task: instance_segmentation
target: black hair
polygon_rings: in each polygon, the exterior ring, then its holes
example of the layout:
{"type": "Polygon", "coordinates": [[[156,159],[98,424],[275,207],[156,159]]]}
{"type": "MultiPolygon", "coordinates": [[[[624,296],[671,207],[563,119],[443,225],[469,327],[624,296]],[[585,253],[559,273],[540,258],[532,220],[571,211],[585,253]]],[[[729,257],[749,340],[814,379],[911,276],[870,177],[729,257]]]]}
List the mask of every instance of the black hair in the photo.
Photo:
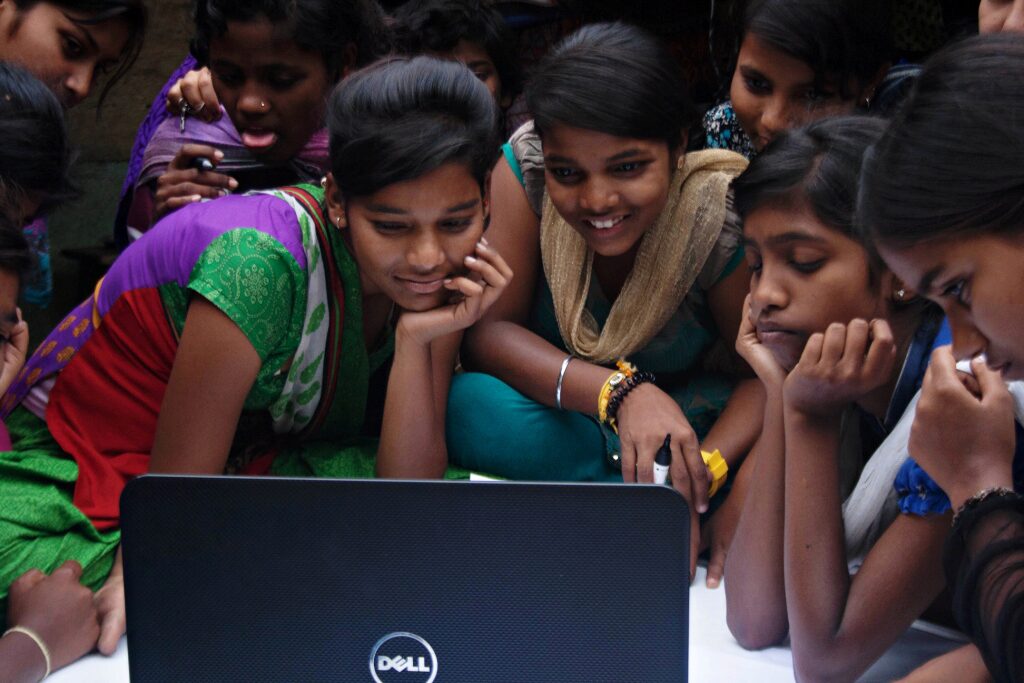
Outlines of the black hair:
{"type": "Polygon", "coordinates": [[[385,60],[357,72],[340,83],[330,98],[327,117],[330,140],[331,171],[341,192],[346,197],[368,196],[391,184],[417,178],[452,161],[465,163],[483,190],[488,172],[496,161],[501,146],[497,131],[497,106],[485,85],[461,64],[420,55],[412,59],[396,58],[385,60]]]}
{"type": "Polygon", "coordinates": [[[858,93],[849,89],[851,80],[859,90],[876,77],[883,66],[891,60],[892,44],[891,25],[891,0],[750,0],[744,15],[742,35],[753,34],[760,40],[810,66],[819,86],[826,80],[834,81],[841,97],[847,100],[858,93]]]}
{"type": "Polygon", "coordinates": [[[87,15],[88,19],[71,19],[80,26],[92,26],[112,21],[120,21],[125,23],[129,30],[128,40],[121,54],[116,68],[104,85],[99,97],[99,104],[103,103],[112,86],[122,78],[136,61],[142,49],[148,16],[148,12],[143,0],[13,0],[20,11],[26,11],[39,4],[48,4],[77,13],[87,15]]]}
{"type": "Polygon", "coordinates": [[[489,0],[423,0],[406,3],[395,11],[393,28],[396,50],[403,54],[450,53],[462,39],[480,45],[486,52],[495,66],[501,80],[503,98],[512,98],[520,89],[520,74],[514,51],[512,36],[502,15],[489,0]]]}
{"type": "Polygon", "coordinates": [[[30,247],[22,229],[13,222],[6,216],[0,213],[0,271],[14,274],[20,279],[31,270],[34,264],[30,247]]]}
{"type": "Polygon", "coordinates": [[[350,46],[355,46],[355,65],[362,65],[372,61],[390,49],[389,33],[386,29],[382,9],[372,0],[194,0],[193,15],[195,32],[191,42],[191,51],[200,64],[208,64],[210,41],[225,35],[230,21],[247,22],[263,18],[281,26],[300,48],[321,54],[329,73],[336,78],[340,78],[350,46]]]}
{"type": "Polygon", "coordinates": [[[865,165],[859,207],[860,221],[879,242],[901,247],[923,241],[983,233],[1018,233],[1024,230],[1024,163],[1024,40],[1017,35],[999,34],[970,38],[935,55],[926,64],[914,89],[888,130],[870,152],[865,165]]]}
{"type": "Polygon", "coordinates": [[[0,146],[0,211],[13,221],[14,211],[27,192],[42,199],[41,210],[47,210],[79,194],[69,174],[73,153],[70,146],[63,108],[55,95],[41,82],[20,66],[0,62],[0,138],[3,142],[0,146]]]}
{"type": "Polygon", "coordinates": [[[537,65],[526,86],[526,99],[538,133],[543,137],[544,131],[557,124],[569,125],[620,137],[664,140],[673,151],[683,143],[683,132],[695,122],[695,112],[678,64],[659,40],[642,29],[622,23],[599,23],[585,26],[566,38],[537,65]]]}
{"type": "Polygon", "coordinates": [[[765,205],[808,206],[823,224],[864,244],[875,270],[881,262],[871,244],[857,228],[856,209],[860,173],[865,151],[880,138],[885,128],[884,120],[863,115],[851,115],[826,118],[803,127],[784,132],[770,142],[763,152],[752,160],[746,171],[733,181],[734,198],[737,211],[744,220],[755,210],[765,205]]]}

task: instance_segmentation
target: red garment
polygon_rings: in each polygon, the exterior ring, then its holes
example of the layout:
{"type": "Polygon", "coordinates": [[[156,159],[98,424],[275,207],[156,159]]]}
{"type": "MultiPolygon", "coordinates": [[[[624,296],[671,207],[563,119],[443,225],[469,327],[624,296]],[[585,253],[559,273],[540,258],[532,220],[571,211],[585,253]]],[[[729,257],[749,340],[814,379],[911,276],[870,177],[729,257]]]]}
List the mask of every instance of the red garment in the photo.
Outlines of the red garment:
{"type": "Polygon", "coordinates": [[[165,312],[158,288],[144,288],[123,293],[84,346],[75,354],[75,361],[64,368],[50,395],[45,419],[51,433],[62,449],[73,456],[78,464],[79,472],[73,502],[101,531],[119,527],[119,499],[121,491],[129,480],[148,471],[159,412],[167,386],[178,344],[165,312]],[[110,420],[109,415],[117,415],[120,419],[110,420]]]}

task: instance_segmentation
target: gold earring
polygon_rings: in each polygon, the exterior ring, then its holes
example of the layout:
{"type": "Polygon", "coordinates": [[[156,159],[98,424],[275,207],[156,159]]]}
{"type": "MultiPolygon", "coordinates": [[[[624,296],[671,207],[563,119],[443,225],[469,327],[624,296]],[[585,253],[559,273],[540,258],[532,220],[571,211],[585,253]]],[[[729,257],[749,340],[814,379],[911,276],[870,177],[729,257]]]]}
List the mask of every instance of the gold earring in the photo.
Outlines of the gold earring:
{"type": "Polygon", "coordinates": [[[902,302],[905,301],[906,295],[906,290],[903,288],[899,288],[895,293],[895,297],[898,302],[902,302]]]}

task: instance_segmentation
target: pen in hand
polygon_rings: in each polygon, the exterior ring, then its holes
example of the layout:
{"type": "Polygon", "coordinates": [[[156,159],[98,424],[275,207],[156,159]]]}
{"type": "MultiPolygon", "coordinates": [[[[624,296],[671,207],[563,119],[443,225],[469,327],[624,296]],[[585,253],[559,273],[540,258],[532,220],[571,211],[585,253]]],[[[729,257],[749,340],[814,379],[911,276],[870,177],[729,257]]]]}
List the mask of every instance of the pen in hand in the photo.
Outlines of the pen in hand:
{"type": "Polygon", "coordinates": [[[656,454],[653,469],[654,484],[666,485],[670,468],[672,456],[670,447],[671,439],[671,434],[667,434],[663,443],[656,454]]]}

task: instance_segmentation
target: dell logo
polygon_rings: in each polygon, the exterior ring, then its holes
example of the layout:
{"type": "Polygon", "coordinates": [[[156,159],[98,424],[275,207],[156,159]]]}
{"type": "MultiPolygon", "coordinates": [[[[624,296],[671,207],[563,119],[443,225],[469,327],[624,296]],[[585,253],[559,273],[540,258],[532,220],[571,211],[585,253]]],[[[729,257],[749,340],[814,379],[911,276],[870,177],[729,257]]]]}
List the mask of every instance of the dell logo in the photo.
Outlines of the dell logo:
{"type": "Polygon", "coordinates": [[[377,641],[370,654],[369,666],[372,678],[377,683],[433,683],[437,674],[437,658],[433,649],[427,641],[418,635],[406,632],[395,632],[387,635],[377,641]]]}

